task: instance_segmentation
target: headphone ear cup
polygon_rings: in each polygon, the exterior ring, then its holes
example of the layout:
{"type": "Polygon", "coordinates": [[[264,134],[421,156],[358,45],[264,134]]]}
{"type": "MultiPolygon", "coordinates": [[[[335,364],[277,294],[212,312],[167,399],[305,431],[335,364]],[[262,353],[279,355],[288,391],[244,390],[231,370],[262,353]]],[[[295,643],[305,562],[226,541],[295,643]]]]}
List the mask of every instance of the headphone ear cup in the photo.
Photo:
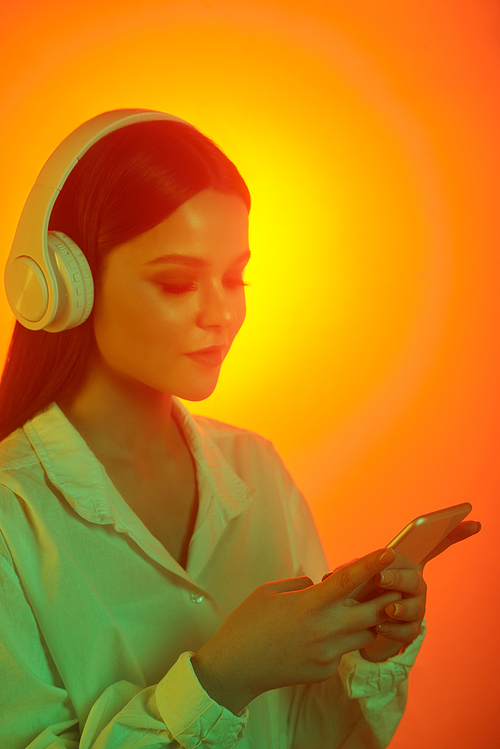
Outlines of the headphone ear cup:
{"type": "Polygon", "coordinates": [[[48,234],[48,242],[49,256],[55,272],[58,285],[59,301],[56,313],[51,323],[43,329],[49,332],[60,332],[77,326],[83,323],[89,316],[93,306],[94,296],[94,286],[91,270],[85,255],[75,242],[64,233],[51,230],[48,234]]]}

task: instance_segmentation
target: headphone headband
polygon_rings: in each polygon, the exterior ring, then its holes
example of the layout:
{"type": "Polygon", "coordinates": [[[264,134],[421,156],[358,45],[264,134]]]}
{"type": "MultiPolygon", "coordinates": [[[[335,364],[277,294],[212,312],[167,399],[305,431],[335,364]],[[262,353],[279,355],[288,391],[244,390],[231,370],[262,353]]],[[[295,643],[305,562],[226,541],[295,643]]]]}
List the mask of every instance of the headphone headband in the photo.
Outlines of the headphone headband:
{"type": "Polygon", "coordinates": [[[24,326],[33,330],[44,329],[55,333],[84,322],[92,307],[93,286],[90,270],[83,254],[79,258],[67,257],[79,249],[72,242],[61,245],[64,235],[59,234],[57,249],[53,248],[47,231],[53,206],[67,178],[76,164],[89,148],[106,135],[120,128],[143,121],[168,120],[190,124],[175,116],[153,110],[135,109],[120,109],[103,113],[85,122],[69,134],[58,146],[43,166],[29,194],[21,214],[5,269],[4,281],[8,302],[18,321],[24,326]],[[82,299],[72,299],[74,295],[84,297],[85,291],[92,296],[92,300],[85,304],[82,299]]]}

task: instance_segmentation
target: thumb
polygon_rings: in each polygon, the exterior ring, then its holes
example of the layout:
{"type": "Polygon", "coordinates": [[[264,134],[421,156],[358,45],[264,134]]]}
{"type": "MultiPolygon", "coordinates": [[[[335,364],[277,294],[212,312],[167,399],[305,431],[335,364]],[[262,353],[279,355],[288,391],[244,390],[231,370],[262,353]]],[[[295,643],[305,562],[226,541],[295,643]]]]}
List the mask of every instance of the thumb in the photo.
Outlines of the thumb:
{"type": "Polygon", "coordinates": [[[420,563],[423,566],[429,561],[440,554],[452,545],[468,538],[473,535],[477,534],[481,529],[481,523],[477,521],[463,521],[440,542],[420,563]]]}

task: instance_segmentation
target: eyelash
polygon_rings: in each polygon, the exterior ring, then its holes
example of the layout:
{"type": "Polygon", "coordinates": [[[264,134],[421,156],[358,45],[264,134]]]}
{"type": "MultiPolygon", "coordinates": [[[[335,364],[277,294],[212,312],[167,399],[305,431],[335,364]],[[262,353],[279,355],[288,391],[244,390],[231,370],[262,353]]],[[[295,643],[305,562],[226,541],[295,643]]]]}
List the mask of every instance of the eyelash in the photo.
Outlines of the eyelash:
{"type": "MultiPolygon", "coordinates": [[[[165,293],[175,295],[179,295],[187,293],[196,289],[196,285],[194,283],[188,284],[167,284],[163,283],[160,284],[162,288],[165,293]]],[[[235,288],[239,286],[248,286],[249,284],[241,280],[236,280],[225,284],[231,288],[235,288]]]]}

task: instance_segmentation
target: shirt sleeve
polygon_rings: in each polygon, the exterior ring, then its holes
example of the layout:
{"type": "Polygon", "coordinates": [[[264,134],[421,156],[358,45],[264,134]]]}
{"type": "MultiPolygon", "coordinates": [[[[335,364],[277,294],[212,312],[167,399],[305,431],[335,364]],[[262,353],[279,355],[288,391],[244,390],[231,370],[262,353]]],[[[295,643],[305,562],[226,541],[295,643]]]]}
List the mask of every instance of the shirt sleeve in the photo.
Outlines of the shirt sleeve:
{"type": "Polygon", "coordinates": [[[323,682],[296,687],[291,698],[289,718],[289,729],[291,737],[290,749],[384,749],[390,744],[405,709],[408,690],[408,674],[420,647],[424,635],[422,631],[418,638],[401,654],[380,663],[366,662],[357,651],[344,655],[336,672],[323,682]]]}
{"type": "Polygon", "coordinates": [[[357,749],[363,747],[386,748],[392,739],[403,714],[407,702],[409,673],[416,659],[426,633],[426,624],[424,619],[419,636],[399,654],[382,662],[368,662],[356,651],[343,656],[338,671],[346,693],[349,698],[358,701],[363,718],[354,729],[345,745],[345,749],[357,749]],[[369,726],[372,736],[364,744],[360,734],[366,733],[364,723],[369,726]]]}
{"type": "Polygon", "coordinates": [[[249,713],[246,708],[237,716],[212,700],[201,686],[191,665],[192,651],[184,652],[159,683],[146,688],[124,681],[110,685],[96,700],[82,727],[59,674],[16,571],[3,537],[0,532],[0,704],[2,708],[0,724],[0,746],[14,749],[133,749],[156,749],[160,746],[215,749],[232,749],[244,734],[249,713]]]}

